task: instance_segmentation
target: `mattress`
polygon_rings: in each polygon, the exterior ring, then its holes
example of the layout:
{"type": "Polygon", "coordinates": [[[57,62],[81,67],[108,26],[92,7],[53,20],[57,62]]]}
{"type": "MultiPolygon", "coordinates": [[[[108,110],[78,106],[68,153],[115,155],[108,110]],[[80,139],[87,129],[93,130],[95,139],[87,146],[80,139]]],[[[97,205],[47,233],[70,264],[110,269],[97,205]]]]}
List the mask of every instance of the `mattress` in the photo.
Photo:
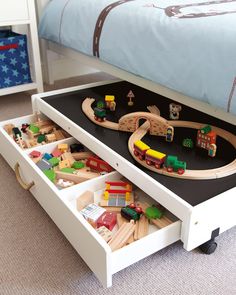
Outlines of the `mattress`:
{"type": "Polygon", "coordinates": [[[215,107],[224,109],[225,111],[236,115],[236,0],[203,1],[199,0],[123,0],[119,1],[103,0],[51,0],[45,9],[39,24],[39,33],[40,37],[60,44],[90,56],[94,56],[117,67],[199,100],[206,102],[215,107]]]}

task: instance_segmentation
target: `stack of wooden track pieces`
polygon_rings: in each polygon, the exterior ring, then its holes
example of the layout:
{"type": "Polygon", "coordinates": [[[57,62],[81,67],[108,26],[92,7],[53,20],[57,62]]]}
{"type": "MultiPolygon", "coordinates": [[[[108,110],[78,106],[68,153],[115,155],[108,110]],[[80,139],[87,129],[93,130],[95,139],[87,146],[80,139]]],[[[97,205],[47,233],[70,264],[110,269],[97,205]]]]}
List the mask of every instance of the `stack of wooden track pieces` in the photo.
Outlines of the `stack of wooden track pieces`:
{"type": "Polygon", "coordinates": [[[24,123],[21,127],[17,127],[12,124],[6,124],[4,127],[5,131],[9,134],[22,149],[25,149],[34,147],[61,140],[69,137],[69,134],[53,122],[50,120],[42,120],[38,117],[34,123],[27,124],[29,123],[24,123]]]}
{"type": "MultiPolygon", "coordinates": [[[[144,202],[139,202],[133,203],[124,207],[117,207],[101,206],[94,204],[94,196],[92,192],[87,191],[77,198],[77,209],[96,230],[110,246],[112,251],[118,250],[124,246],[130,244],[135,241],[141,239],[149,234],[149,224],[155,225],[159,229],[160,229],[171,224],[173,222],[167,217],[163,215],[164,209],[158,204],[150,206],[150,205],[144,202]],[[138,213],[140,214],[128,216],[129,210],[125,211],[126,208],[133,210],[139,208],[138,213]],[[136,220],[132,219],[133,216],[136,220]]],[[[106,192],[107,186],[104,192],[106,192]]]]}

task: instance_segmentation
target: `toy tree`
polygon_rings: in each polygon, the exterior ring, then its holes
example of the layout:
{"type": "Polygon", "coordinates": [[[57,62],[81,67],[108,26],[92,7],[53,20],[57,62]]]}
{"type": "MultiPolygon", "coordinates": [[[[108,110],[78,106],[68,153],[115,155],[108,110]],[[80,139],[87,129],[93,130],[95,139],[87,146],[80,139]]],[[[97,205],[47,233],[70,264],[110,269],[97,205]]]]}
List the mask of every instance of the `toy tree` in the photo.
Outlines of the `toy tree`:
{"type": "Polygon", "coordinates": [[[102,101],[98,101],[97,104],[97,108],[103,109],[105,106],[104,102],[102,101]]]}
{"type": "Polygon", "coordinates": [[[129,98],[128,105],[131,106],[135,103],[131,100],[135,97],[132,91],[131,89],[127,95],[128,100],[129,98]]]}

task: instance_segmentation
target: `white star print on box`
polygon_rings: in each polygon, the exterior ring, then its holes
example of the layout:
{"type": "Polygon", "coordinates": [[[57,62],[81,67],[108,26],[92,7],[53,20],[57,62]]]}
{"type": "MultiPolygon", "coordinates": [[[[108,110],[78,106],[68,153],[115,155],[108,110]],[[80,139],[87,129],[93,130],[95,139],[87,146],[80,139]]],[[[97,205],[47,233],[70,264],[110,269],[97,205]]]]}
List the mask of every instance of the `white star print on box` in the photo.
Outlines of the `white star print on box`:
{"type": "Polygon", "coordinates": [[[27,39],[26,35],[21,35],[13,32],[9,30],[0,30],[0,88],[10,87],[22,84],[30,83],[32,82],[30,74],[29,60],[28,56],[27,45],[27,39]]]}

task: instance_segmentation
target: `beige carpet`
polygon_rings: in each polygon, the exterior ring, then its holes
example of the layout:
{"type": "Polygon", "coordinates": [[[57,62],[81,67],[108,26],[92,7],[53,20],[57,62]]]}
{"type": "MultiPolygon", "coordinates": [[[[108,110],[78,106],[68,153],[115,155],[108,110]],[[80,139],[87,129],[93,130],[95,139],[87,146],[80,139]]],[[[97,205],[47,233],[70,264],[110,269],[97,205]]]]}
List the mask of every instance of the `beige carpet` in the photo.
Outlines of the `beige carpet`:
{"type": "MultiPolygon", "coordinates": [[[[186,252],[183,248],[181,242],[176,243],[116,274],[113,278],[113,287],[109,289],[102,288],[94,275],[33,197],[30,193],[23,190],[17,183],[13,172],[0,155],[0,295],[45,295],[72,294],[87,295],[112,294],[117,295],[121,294],[176,295],[213,295],[231,295],[236,294],[236,229],[234,228],[224,233],[217,239],[218,247],[215,253],[209,256],[202,254],[197,250],[186,252]]],[[[0,97],[0,120],[16,117],[31,113],[30,95],[26,93],[18,94],[0,97]]],[[[106,79],[107,75],[97,74],[59,82],[50,89],[69,86],[91,82],[101,79],[106,79]]]]}

